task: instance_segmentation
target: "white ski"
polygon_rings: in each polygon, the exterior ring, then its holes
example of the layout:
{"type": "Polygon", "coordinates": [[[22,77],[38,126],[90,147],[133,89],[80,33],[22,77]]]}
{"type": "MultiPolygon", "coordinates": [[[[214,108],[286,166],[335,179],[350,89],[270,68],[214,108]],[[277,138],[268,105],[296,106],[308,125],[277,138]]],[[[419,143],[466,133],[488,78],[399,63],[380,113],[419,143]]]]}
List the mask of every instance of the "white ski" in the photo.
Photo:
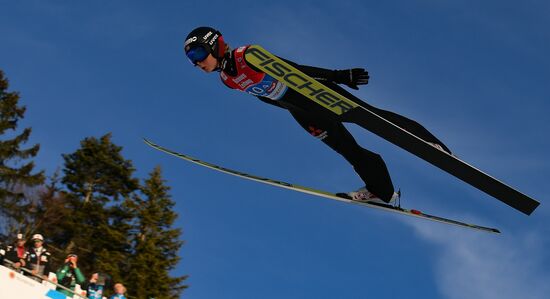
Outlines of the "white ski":
{"type": "Polygon", "coordinates": [[[415,209],[407,209],[397,206],[373,202],[361,202],[352,200],[345,196],[337,194],[285,182],[257,176],[242,172],[230,169],[200,160],[168,149],[158,145],[144,138],[145,143],[153,148],[187,161],[221,172],[246,179],[274,186],[326,198],[343,202],[356,204],[368,207],[406,215],[447,224],[459,226],[482,231],[494,233],[500,233],[499,229],[472,224],[432,215],[427,214],[415,209]]]}

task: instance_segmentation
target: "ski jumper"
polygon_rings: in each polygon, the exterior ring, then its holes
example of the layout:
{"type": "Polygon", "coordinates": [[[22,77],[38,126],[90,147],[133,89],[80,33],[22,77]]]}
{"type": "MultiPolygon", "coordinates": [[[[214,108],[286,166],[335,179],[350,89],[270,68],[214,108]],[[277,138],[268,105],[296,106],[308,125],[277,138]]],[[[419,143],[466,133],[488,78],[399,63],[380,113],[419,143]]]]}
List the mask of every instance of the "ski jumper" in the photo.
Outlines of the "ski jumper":
{"type": "MultiPolygon", "coordinates": [[[[239,90],[250,94],[269,104],[288,110],[297,122],[311,135],[317,138],[344,157],[351,165],[364,182],[366,189],[388,203],[394,192],[394,188],[386,164],[380,155],[359,146],[352,135],[345,127],[342,120],[337,116],[275,79],[247,63],[244,54],[249,46],[244,46],[228,52],[223,59],[220,73],[220,77],[223,83],[230,88],[239,90]]],[[[441,145],[447,151],[449,150],[432,134],[419,123],[392,112],[376,108],[362,101],[336,84],[336,78],[335,71],[326,69],[302,65],[283,59],[285,61],[338,93],[375,113],[398,126],[426,141],[441,145]]]]}

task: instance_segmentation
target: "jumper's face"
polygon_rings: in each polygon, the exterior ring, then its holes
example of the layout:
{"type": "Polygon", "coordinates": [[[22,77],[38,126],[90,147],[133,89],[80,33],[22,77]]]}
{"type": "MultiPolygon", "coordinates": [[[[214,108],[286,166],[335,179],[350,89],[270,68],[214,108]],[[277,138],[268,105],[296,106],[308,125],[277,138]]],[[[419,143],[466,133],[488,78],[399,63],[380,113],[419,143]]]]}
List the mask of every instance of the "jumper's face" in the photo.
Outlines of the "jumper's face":
{"type": "Polygon", "coordinates": [[[199,67],[204,71],[208,73],[213,71],[217,68],[218,62],[216,58],[211,54],[207,48],[202,45],[197,45],[186,50],[186,55],[192,64],[199,67]]]}
{"type": "Polygon", "coordinates": [[[200,67],[201,69],[207,73],[213,72],[217,67],[218,63],[217,59],[215,58],[210,54],[202,61],[197,62],[196,66],[200,67]]]}

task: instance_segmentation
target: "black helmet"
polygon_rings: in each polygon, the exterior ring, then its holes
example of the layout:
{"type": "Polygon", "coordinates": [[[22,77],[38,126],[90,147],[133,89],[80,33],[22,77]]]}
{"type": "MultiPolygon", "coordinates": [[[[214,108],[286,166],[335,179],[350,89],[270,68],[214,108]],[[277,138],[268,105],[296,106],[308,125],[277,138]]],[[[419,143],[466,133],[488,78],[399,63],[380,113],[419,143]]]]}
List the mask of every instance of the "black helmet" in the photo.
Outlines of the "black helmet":
{"type": "Polygon", "coordinates": [[[186,54],[190,60],[195,65],[206,58],[208,54],[212,54],[218,60],[224,57],[226,45],[220,32],[213,28],[209,27],[198,27],[189,33],[185,41],[184,47],[186,54]]]}

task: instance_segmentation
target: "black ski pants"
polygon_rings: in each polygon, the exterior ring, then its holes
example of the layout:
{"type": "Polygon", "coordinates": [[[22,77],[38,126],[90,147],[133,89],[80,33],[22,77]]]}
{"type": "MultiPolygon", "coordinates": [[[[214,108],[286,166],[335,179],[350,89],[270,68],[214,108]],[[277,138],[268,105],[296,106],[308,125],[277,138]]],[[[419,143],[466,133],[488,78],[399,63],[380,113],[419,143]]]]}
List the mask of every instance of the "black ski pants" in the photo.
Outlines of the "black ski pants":
{"type": "MultiPolygon", "coordinates": [[[[387,202],[392,198],[394,187],[385,162],[380,155],[361,147],[339,119],[335,115],[296,92],[289,89],[280,101],[281,105],[288,110],[299,124],[309,133],[323,142],[335,151],[342,155],[353,167],[356,172],[364,182],[367,189],[381,199],[387,202]]],[[[428,142],[439,144],[448,151],[447,147],[419,123],[395,113],[377,108],[365,103],[337,85],[329,82],[322,82],[327,86],[339,93],[407,131],[428,142]]]]}

